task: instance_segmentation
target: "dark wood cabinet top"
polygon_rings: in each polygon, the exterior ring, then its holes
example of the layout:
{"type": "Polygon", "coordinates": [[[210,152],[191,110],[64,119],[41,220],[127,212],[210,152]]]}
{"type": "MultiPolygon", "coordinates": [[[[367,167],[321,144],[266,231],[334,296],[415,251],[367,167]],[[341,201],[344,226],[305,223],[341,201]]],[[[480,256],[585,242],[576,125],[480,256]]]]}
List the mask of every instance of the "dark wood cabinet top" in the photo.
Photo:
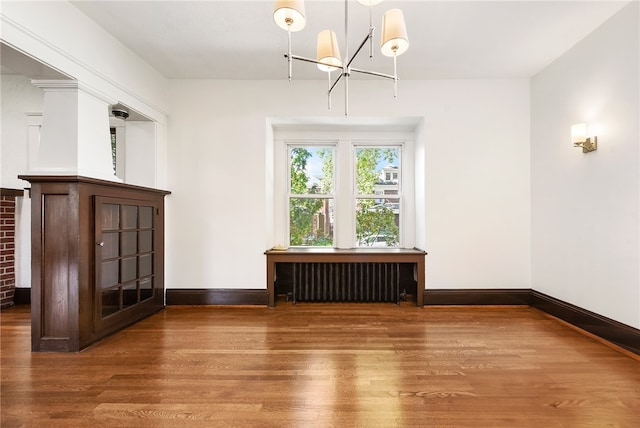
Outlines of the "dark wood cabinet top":
{"type": "Polygon", "coordinates": [[[307,255],[311,256],[324,255],[359,255],[363,256],[370,255],[426,255],[427,253],[423,250],[416,248],[409,249],[405,248],[352,248],[344,249],[329,247],[292,247],[285,249],[278,249],[272,248],[265,251],[265,255],[296,255],[303,256],[307,255]]]}
{"type": "Polygon", "coordinates": [[[95,185],[105,185],[114,188],[119,188],[131,190],[137,190],[165,195],[172,193],[170,191],[128,184],[119,182],[81,176],[67,175],[19,175],[18,178],[33,183],[52,183],[56,182],[63,183],[81,183],[95,185]]]}

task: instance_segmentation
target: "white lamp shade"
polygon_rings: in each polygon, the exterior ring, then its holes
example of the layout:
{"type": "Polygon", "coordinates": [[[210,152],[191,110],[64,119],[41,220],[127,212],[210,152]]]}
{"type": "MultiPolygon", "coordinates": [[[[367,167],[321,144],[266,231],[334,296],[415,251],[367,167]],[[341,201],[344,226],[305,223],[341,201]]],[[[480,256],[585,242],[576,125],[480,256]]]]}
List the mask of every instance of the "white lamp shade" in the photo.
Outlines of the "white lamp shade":
{"type": "Polygon", "coordinates": [[[586,124],[582,123],[578,124],[576,124],[571,127],[571,135],[572,143],[582,143],[586,141],[586,124]]]}
{"type": "Polygon", "coordinates": [[[331,66],[318,64],[318,68],[323,71],[330,72],[342,67],[342,63],[339,50],[336,34],[330,30],[322,30],[317,37],[317,60],[324,63],[333,65],[331,66]]]}
{"type": "Polygon", "coordinates": [[[368,6],[373,6],[382,2],[384,0],[357,0],[357,2],[363,5],[368,6]]]}
{"type": "Polygon", "coordinates": [[[392,9],[384,13],[382,27],[381,50],[383,55],[388,56],[398,56],[405,52],[409,47],[409,43],[404,19],[403,12],[399,9],[392,9]]]}
{"type": "Polygon", "coordinates": [[[299,31],[303,29],[306,23],[304,3],[304,0],[279,0],[275,2],[274,16],[274,20],[278,26],[285,30],[289,30],[293,32],[299,31]]]}

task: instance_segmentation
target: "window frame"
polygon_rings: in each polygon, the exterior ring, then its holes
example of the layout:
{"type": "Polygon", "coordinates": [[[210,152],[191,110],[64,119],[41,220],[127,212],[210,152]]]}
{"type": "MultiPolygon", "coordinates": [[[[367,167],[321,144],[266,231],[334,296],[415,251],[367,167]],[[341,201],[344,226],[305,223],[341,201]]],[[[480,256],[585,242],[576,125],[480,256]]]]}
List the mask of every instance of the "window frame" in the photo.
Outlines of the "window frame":
{"type": "Polygon", "coordinates": [[[404,211],[403,202],[403,159],[404,145],[402,142],[390,143],[385,144],[380,141],[374,143],[368,142],[364,143],[351,141],[351,169],[350,174],[353,181],[351,200],[351,204],[353,208],[352,220],[353,248],[367,248],[367,246],[358,246],[356,221],[357,203],[358,199],[385,199],[383,194],[379,195],[374,193],[370,194],[360,193],[355,182],[357,163],[357,150],[360,148],[383,149],[397,149],[399,152],[397,168],[400,174],[397,179],[398,181],[398,191],[397,195],[390,195],[389,199],[397,199],[399,205],[398,244],[393,246],[388,247],[389,249],[398,248],[403,248],[404,211]]]}
{"type": "MultiPolygon", "coordinates": [[[[356,233],[355,201],[357,192],[355,186],[355,147],[385,147],[400,146],[400,175],[399,180],[402,187],[402,193],[399,197],[400,210],[399,225],[399,247],[389,247],[390,250],[397,248],[414,248],[416,240],[415,209],[415,198],[414,133],[406,131],[383,131],[371,130],[357,131],[338,129],[315,131],[275,129],[273,134],[274,150],[274,218],[274,237],[275,245],[289,246],[289,146],[334,146],[334,248],[348,249],[357,248],[356,233]]],[[[303,247],[307,248],[324,248],[322,247],[303,247]]]]}
{"type": "MultiPolygon", "coordinates": [[[[332,200],[335,208],[336,198],[336,164],[337,144],[333,143],[308,143],[304,144],[296,143],[288,143],[286,146],[287,160],[286,173],[287,177],[286,181],[287,191],[287,207],[289,207],[289,204],[292,198],[305,199],[319,199],[332,200]],[[334,167],[332,181],[332,193],[320,193],[316,194],[308,193],[304,193],[300,194],[292,192],[291,171],[291,157],[292,150],[298,148],[331,148],[333,152],[333,157],[334,167]]],[[[285,242],[290,245],[291,234],[290,227],[290,209],[287,208],[288,215],[287,216],[287,237],[285,242]]],[[[334,232],[332,248],[336,246],[335,233],[334,232]]],[[[316,246],[300,246],[298,247],[311,248],[316,248],[316,246]]]]}

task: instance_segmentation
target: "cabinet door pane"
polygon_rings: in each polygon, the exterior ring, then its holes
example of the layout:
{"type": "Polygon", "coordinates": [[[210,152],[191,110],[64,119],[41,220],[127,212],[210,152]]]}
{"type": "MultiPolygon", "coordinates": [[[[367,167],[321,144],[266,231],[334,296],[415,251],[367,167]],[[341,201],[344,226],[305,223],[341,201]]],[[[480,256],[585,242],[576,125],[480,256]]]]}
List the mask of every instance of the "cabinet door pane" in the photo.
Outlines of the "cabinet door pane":
{"type": "Polygon", "coordinates": [[[140,231],[138,235],[139,241],[139,250],[138,248],[139,253],[144,253],[151,252],[153,247],[152,248],[153,243],[152,241],[153,231],[140,231]]]}
{"type": "Polygon", "coordinates": [[[122,240],[122,245],[121,256],[126,256],[133,255],[137,253],[137,232],[134,231],[130,232],[122,232],[121,236],[122,240]]]}
{"type": "Polygon", "coordinates": [[[123,308],[129,307],[138,303],[138,295],[137,286],[136,282],[129,282],[131,283],[124,284],[122,288],[123,290],[123,308]]]}
{"type": "Polygon", "coordinates": [[[153,271],[152,268],[152,255],[150,254],[148,255],[140,256],[139,259],[139,277],[143,277],[151,275],[153,271]]]}
{"type": "Polygon", "coordinates": [[[132,258],[121,259],[121,270],[122,268],[121,279],[122,283],[123,283],[135,280],[137,275],[136,262],[136,257],[130,257],[132,258]]]}
{"type": "Polygon", "coordinates": [[[119,232],[102,232],[102,239],[103,245],[101,249],[102,253],[102,260],[108,259],[115,258],[119,256],[119,232]]]}
{"type": "Polygon", "coordinates": [[[101,289],[105,289],[118,284],[119,276],[119,264],[118,260],[107,262],[103,262],[101,268],[102,268],[101,289]]]}
{"type": "Polygon", "coordinates": [[[134,229],[138,227],[137,221],[138,213],[138,207],[130,205],[122,205],[122,222],[121,229],[134,229]]]}
{"type": "Polygon", "coordinates": [[[102,292],[102,316],[104,317],[115,313],[120,310],[120,288],[119,287],[107,290],[102,292]]]}
{"type": "Polygon", "coordinates": [[[150,278],[146,278],[139,281],[140,291],[140,301],[145,300],[150,298],[153,297],[153,277],[148,277],[150,278]]]}
{"type": "Polygon", "coordinates": [[[113,230],[119,228],[119,205],[111,204],[102,204],[102,213],[101,228],[104,230],[113,230]]]}
{"type": "Polygon", "coordinates": [[[143,206],[139,206],[139,228],[143,229],[148,228],[153,228],[153,207],[143,206]]]}

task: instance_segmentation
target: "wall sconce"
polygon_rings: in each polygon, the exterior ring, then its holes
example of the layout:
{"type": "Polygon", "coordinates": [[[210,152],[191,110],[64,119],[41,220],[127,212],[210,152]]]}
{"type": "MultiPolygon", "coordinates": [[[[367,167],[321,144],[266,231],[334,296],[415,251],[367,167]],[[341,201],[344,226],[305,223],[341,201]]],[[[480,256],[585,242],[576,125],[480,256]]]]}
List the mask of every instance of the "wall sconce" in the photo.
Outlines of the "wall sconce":
{"type": "Polygon", "coordinates": [[[597,150],[597,136],[587,137],[586,124],[580,123],[581,124],[576,124],[571,127],[571,137],[574,147],[582,147],[584,153],[586,153],[597,150]]]}

